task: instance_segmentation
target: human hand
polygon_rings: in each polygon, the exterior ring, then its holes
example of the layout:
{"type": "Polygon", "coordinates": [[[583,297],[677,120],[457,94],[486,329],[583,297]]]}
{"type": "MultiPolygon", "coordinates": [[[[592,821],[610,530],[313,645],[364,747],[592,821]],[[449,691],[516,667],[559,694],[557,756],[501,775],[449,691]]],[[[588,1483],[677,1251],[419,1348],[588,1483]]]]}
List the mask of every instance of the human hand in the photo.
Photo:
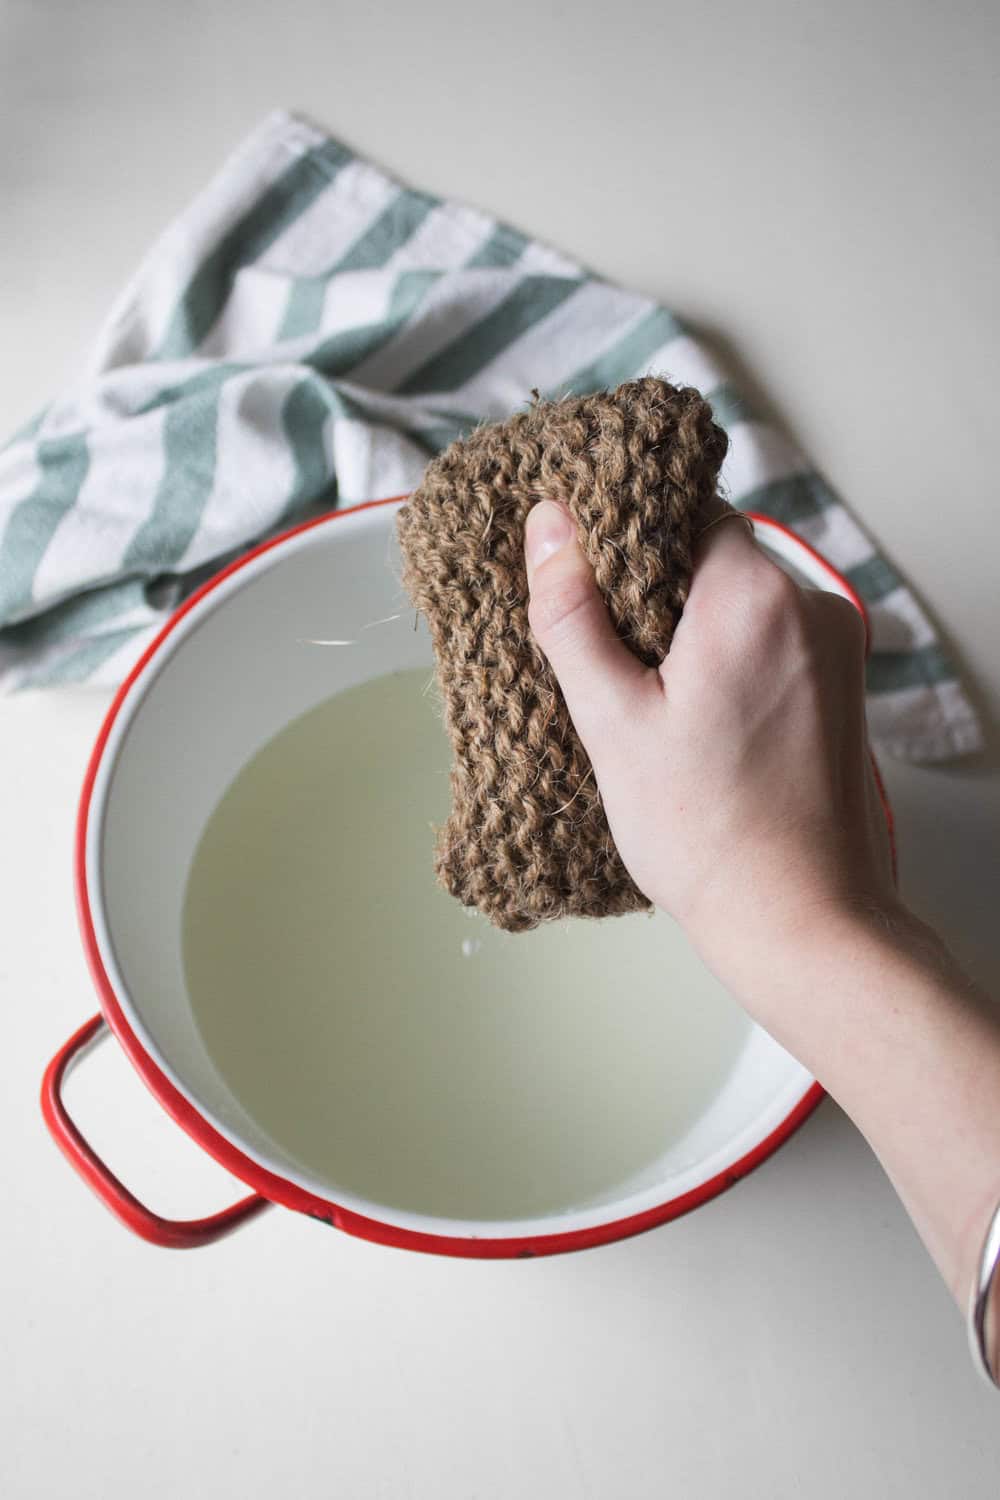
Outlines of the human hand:
{"type": "Polygon", "coordinates": [[[850,913],[890,910],[896,906],[886,822],[870,761],[864,718],[864,625],[855,607],[838,595],[801,589],[756,545],[746,526],[732,522],[712,526],[697,547],[690,594],[667,657],[658,669],[645,667],[616,636],[566,509],[544,500],[529,513],[526,534],[531,629],[555,673],[594,770],[618,852],[641,890],[681,923],[709,966],[751,1007],[781,936],[815,934],[817,924],[850,913]]]}

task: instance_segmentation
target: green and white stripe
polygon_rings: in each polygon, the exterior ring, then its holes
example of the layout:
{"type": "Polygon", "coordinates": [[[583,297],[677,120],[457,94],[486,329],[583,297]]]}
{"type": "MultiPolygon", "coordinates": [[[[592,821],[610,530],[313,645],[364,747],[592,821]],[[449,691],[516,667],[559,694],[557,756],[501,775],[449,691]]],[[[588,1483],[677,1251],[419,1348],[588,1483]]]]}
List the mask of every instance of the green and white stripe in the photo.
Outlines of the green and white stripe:
{"type": "Polygon", "coordinates": [[[328,508],[407,490],[418,482],[428,457],[479,422],[507,415],[538,389],[551,396],[597,390],[650,371],[702,390],[731,437],[723,484],[733,503],[766,512],[793,527],[844,571],[870,606],[874,643],[868,674],[870,730],[881,747],[910,758],[938,758],[978,748],[981,734],[974,712],[919,602],[800,451],[754,412],[700,343],[664,308],[592,276],[569,258],[472,208],[407,189],[304,121],[279,113],[266,120],[152,248],[99,331],[81,378],[0,449],[0,685],[9,689],[72,682],[118,682],[172,607],[216,567],[267,534],[328,508]]]}

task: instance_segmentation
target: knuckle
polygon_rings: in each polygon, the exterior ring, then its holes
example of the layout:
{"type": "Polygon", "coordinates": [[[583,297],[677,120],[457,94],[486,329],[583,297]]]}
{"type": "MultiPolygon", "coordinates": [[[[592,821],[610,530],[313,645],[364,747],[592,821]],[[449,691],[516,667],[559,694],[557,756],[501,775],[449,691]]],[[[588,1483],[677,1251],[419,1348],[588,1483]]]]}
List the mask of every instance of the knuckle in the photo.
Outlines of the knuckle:
{"type": "Polygon", "coordinates": [[[802,625],[804,600],[802,591],[789,576],[767,558],[762,557],[757,565],[748,569],[737,618],[741,624],[740,635],[744,642],[763,645],[796,632],[802,625]]]}
{"type": "Polygon", "coordinates": [[[762,558],[763,566],[758,567],[754,581],[756,594],[762,606],[777,614],[793,614],[800,609],[803,599],[803,591],[790,575],[768,559],[762,558]]]}
{"type": "Polygon", "coordinates": [[[857,642],[863,646],[866,638],[865,622],[859,609],[848,599],[838,594],[828,592],[823,595],[828,619],[846,640],[857,642]]]}
{"type": "Polygon", "coordinates": [[[814,627],[821,642],[825,643],[827,649],[841,660],[850,661],[864,659],[867,642],[867,630],[861,613],[854,604],[843,596],[825,591],[815,593],[812,601],[814,612],[814,627]]]}

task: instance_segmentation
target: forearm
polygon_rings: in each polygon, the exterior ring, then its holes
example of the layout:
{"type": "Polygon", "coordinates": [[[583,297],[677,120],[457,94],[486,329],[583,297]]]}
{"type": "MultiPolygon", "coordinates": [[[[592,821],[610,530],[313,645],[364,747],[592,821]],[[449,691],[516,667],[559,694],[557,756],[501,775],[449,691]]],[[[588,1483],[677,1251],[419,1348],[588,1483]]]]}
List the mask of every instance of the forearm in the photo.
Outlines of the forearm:
{"type": "MultiPolygon", "coordinates": [[[[768,993],[747,996],[749,1004],[780,1042],[804,1062],[858,1125],[878,1156],[958,1303],[964,1310],[988,1220],[1000,1196],[1000,1014],[972,984],[934,933],[901,907],[890,912],[826,920],[814,934],[799,934],[788,962],[772,965],[768,993]]],[[[1000,1354],[1000,1296],[994,1295],[991,1311],[994,1364],[1000,1354]]]]}

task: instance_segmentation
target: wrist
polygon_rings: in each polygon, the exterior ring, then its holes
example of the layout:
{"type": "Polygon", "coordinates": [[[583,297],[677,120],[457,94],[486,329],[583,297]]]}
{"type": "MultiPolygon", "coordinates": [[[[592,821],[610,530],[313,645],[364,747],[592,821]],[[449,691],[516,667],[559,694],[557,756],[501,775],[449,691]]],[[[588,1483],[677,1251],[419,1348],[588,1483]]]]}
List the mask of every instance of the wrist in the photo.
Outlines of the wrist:
{"type": "Polygon", "coordinates": [[[939,954],[944,951],[939,939],[892,893],[867,896],[801,898],[795,906],[763,908],[751,900],[727,903],[726,919],[704,924],[684,923],[687,935],[707,965],[749,1013],[785,1046],[802,1057],[813,1031],[821,1031],[831,1011],[842,1014],[842,996],[861,966],[922,950],[939,954]]]}
{"type": "Polygon", "coordinates": [[[892,1047],[900,1033],[924,1032],[941,1024],[942,990],[947,988],[951,1007],[958,1003],[960,991],[970,988],[939,936],[895,897],[856,898],[817,906],[770,930],[759,945],[753,963],[745,965],[745,991],[736,995],[758,1021],[807,1065],[832,1092],[847,1089],[858,1074],[855,1050],[863,1044],[873,1062],[882,1047],[892,1047]]]}

